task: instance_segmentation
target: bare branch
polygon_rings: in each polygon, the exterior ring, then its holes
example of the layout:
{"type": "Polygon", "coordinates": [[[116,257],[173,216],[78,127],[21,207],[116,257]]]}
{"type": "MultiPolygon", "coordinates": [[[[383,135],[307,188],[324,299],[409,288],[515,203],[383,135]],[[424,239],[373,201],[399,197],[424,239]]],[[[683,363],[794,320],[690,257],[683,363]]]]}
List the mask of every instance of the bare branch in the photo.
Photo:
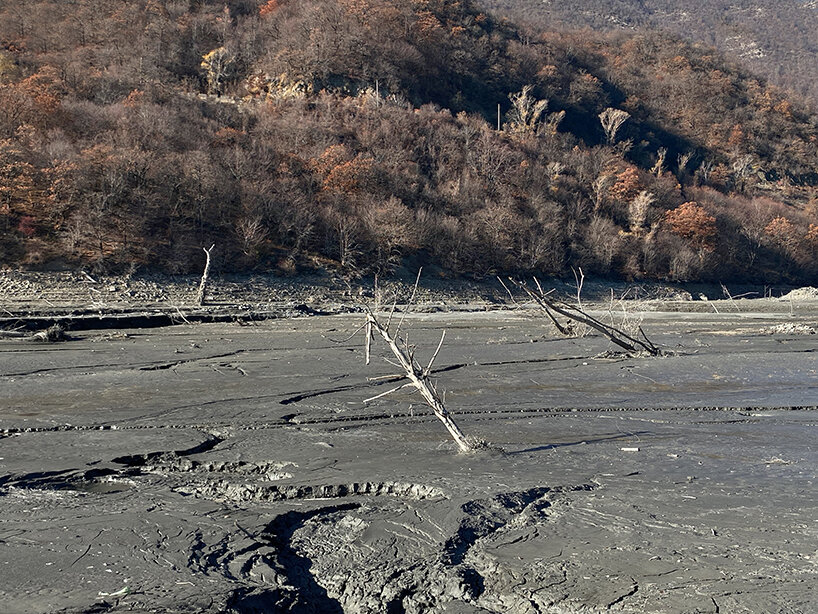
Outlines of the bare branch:
{"type": "Polygon", "coordinates": [[[410,307],[414,302],[418,287],[420,278],[422,271],[422,266],[418,271],[418,272],[413,288],[412,293],[408,302],[407,307],[403,313],[401,318],[395,331],[395,335],[398,334],[403,324],[410,307]]]}
{"type": "Polygon", "coordinates": [[[415,385],[411,382],[408,382],[404,384],[377,395],[364,400],[363,403],[368,403],[398,391],[409,386],[415,385]]]}
{"type": "Polygon", "coordinates": [[[344,343],[351,340],[353,338],[362,330],[367,327],[367,324],[363,324],[355,329],[353,333],[351,333],[348,337],[338,340],[327,337],[331,341],[334,343],[344,343]]]}
{"type": "Polygon", "coordinates": [[[384,362],[385,362],[395,367],[399,368],[403,368],[404,367],[400,364],[394,361],[389,359],[390,358],[383,357],[384,362]]]}
{"type": "Polygon", "coordinates": [[[432,366],[438,355],[442,347],[446,332],[447,331],[443,330],[439,343],[426,368],[424,371],[424,375],[428,376],[430,374],[432,366]]]}
{"type": "Polygon", "coordinates": [[[529,297],[535,301],[546,314],[560,333],[567,336],[570,335],[570,331],[565,327],[559,323],[552,313],[546,300],[547,294],[543,292],[539,284],[539,282],[535,277],[534,280],[538,287],[538,294],[523,284],[511,278],[508,278],[511,282],[526,293],[529,297]]]}
{"type": "Polygon", "coordinates": [[[584,274],[580,266],[578,269],[579,277],[577,274],[577,270],[574,270],[572,266],[572,271],[575,278],[577,303],[578,307],[582,310],[582,302],[581,297],[582,289],[584,282],[584,274]]]}
{"type": "Polygon", "coordinates": [[[365,352],[365,364],[368,365],[370,364],[370,355],[372,335],[372,326],[370,321],[368,319],[366,326],[365,352]]]}
{"type": "Polygon", "coordinates": [[[396,291],[394,297],[394,298],[387,321],[386,326],[388,328],[390,327],[397,305],[398,295],[396,291]]]}
{"type": "Polygon", "coordinates": [[[513,294],[503,281],[498,275],[497,277],[496,277],[498,281],[505,290],[511,299],[513,303],[519,307],[521,307],[521,306],[517,301],[513,294]]]}

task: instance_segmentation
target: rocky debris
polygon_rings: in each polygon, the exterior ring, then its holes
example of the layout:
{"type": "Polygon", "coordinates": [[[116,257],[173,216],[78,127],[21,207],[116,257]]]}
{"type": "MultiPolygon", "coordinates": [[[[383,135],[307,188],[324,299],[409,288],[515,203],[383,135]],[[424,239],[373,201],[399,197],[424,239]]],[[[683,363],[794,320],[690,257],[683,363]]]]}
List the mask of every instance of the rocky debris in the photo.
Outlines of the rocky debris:
{"type": "Polygon", "coordinates": [[[771,335],[811,335],[816,334],[816,330],[814,327],[801,323],[791,322],[787,322],[767,328],[765,332],[771,335]]]}
{"type": "MultiPolygon", "coordinates": [[[[104,276],[92,277],[80,272],[47,273],[4,271],[0,273],[0,299],[6,310],[13,313],[31,311],[39,312],[83,308],[112,310],[136,306],[148,307],[162,305],[166,307],[184,309],[193,306],[200,278],[194,275],[176,276],[149,274],[142,276],[104,276]]],[[[244,310],[280,307],[286,304],[315,306],[352,305],[370,299],[374,296],[372,279],[351,285],[341,279],[320,275],[285,278],[269,275],[224,275],[212,277],[208,292],[208,304],[214,307],[229,305],[244,310]]],[[[503,301],[501,289],[491,282],[481,283],[462,280],[428,280],[423,281],[417,297],[419,304],[432,303],[455,306],[474,303],[483,304],[503,301]]],[[[392,280],[381,284],[381,289],[389,295],[409,298],[414,281],[392,280]]]]}
{"type": "Polygon", "coordinates": [[[813,301],[818,300],[818,289],[810,286],[806,287],[798,288],[789,292],[781,297],[780,300],[785,301],[792,301],[796,302],[803,301],[813,301]]]}

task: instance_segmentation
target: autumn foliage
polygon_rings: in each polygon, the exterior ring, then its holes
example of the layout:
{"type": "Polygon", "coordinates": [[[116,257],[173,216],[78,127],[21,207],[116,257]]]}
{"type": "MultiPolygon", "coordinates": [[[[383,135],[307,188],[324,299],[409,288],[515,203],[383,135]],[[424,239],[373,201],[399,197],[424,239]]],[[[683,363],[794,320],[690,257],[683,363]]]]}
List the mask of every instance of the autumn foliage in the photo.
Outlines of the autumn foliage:
{"type": "Polygon", "coordinates": [[[729,65],[712,50],[648,31],[592,38],[585,32],[523,29],[460,0],[386,0],[201,0],[191,3],[22,0],[0,6],[0,266],[81,266],[104,270],[159,269],[174,272],[200,269],[201,246],[218,242],[221,270],[299,270],[319,267],[348,274],[392,271],[404,264],[434,265],[441,274],[484,276],[501,272],[564,275],[579,266],[588,274],[634,278],[808,280],[817,273],[818,203],[818,118],[796,100],[729,65]],[[601,117],[627,117],[614,134],[604,129],[601,117]]]}
{"type": "Polygon", "coordinates": [[[269,0],[261,5],[258,10],[260,18],[266,17],[276,12],[285,2],[285,0],[269,0]]]}
{"type": "Polygon", "coordinates": [[[697,247],[710,247],[717,232],[716,219],[695,202],[686,202],[665,214],[665,221],[673,233],[685,239],[697,247]]]}

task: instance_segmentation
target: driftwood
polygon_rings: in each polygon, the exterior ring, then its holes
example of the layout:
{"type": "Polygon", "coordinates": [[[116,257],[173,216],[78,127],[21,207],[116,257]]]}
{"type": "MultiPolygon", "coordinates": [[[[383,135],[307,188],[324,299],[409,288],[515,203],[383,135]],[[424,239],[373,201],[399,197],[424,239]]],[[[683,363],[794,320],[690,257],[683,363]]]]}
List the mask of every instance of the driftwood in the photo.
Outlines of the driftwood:
{"type": "MultiPolygon", "coordinates": [[[[644,352],[652,356],[657,356],[661,354],[661,350],[650,341],[640,326],[638,329],[642,339],[629,335],[625,331],[603,322],[586,313],[581,307],[567,304],[552,297],[553,290],[548,292],[544,292],[538,280],[534,278],[536,289],[530,287],[510,277],[509,282],[521,290],[541,308],[562,335],[571,335],[571,330],[559,323],[555,314],[565,317],[572,321],[585,325],[607,337],[611,342],[629,352],[634,353],[644,352]]],[[[500,278],[500,282],[510,295],[512,293],[500,278]]]]}
{"type": "Polygon", "coordinates": [[[21,339],[38,342],[56,342],[68,340],[69,338],[63,327],[58,324],[54,324],[46,329],[34,332],[30,332],[15,330],[10,331],[0,330],[0,339],[8,338],[17,339],[21,339]]]}
{"type": "MultiPolygon", "coordinates": [[[[476,447],[462,432],[447,409],[430,376],[435,361],[442,347],[445,336],[445,329],[436,348],[425,368],[417,360],[414,349],[400,333],[405,317],[406,311],[392,331],[391,325],[396,308],[396,300],[385,323],[379,319],[377,312],[379,305],[377,288],[375,308],[366,307],[366,321],[365,325],[366,337],[365,346],[366,364],[370,363],[372,338],[376,335],[380,336],[398,362],[386,361],[402,369],[404,373],[394,377],[407,378],[409,381],[378,395],[365,400],[365,402],[370,402],[408,387],[414,387],[439,420],[443,423],[461,451],[466,452],[471,451],[476,447]]],[[[418,272],[418,278],[415,283],[409,305],[413,303],[420,275],[418,272]]]]}

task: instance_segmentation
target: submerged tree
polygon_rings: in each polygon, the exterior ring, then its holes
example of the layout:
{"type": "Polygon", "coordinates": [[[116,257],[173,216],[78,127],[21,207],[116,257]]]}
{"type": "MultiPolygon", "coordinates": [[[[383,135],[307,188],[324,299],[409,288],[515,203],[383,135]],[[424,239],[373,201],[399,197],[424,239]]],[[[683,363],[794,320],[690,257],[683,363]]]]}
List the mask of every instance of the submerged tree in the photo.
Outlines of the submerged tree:
{"type": "MultiPolygon", "coordinates": [[[[405,312],[393,329],[392,325],[397,305],[396,297],[384,323],[378,316],[379,300],[374,307],[365,306],[366,312],[366,364],[370,363],[371,342],[374,335],[380,336],[390,350],[397,362],[386,360],[391,364],[402,369],[403,374],[396,376],[409,381],[365,401],[369,402],[383,397],[408,387],[414,387],[437,417],[444,425],[461,452],[469,452],[479,447],[479,443],[465,436],[447,409],[431,378],[432,368],[445,340],[445,329],[442,334],[439,342],[427,365],[423,366],[416,357],[415,347],[409,344],[405,335],[401,335],[401,329],[405,319],[405,312]]],[[[414,302],[420,275],[419,271],[408,307],[414,302]]],[[[378,293],[376,286],[376,298],[378,293]]]]}

